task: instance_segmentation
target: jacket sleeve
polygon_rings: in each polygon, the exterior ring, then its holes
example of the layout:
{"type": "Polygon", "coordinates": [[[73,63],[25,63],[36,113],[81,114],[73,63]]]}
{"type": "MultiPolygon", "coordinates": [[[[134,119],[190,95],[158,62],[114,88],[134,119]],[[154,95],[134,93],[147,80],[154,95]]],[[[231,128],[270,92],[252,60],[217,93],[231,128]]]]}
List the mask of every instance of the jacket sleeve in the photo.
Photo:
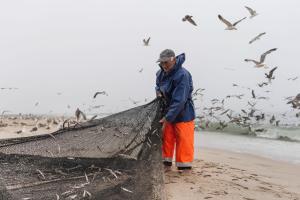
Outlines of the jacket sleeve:
{"type": "Polygon", "coordinates": [[[172,94],[170,105],[167,113],[165,117],[168,122],[174,122],[179,113],[183,110],[188,98],[190,87],[189,79],[187,74],[183,74],[175,81],[175,85],[176,84],[172,94]]]}
{"type": "Polygon", "coordinates": [[[159,84],[159,79],[161,71],[160,69],[156,74],[156,83],[155,90],[156,92],[160,91],[159,84]]]}

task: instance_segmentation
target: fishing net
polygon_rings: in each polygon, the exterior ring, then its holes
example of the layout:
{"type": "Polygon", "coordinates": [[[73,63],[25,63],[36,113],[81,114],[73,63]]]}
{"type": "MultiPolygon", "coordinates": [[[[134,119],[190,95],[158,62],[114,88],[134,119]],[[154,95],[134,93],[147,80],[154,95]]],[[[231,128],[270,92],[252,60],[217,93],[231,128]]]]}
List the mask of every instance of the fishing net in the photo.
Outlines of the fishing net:
{"type": "Polygon", "coordinates": [[[164,199],[163,184],[163,173],[161,161],[161,127],[159,123],[160,113],[160,100],[155,100],[147,104],[100,119],[96,119],[65,128],[51,134],[38,136],[5,140],[0,140],[0,199],[115,199],[164,199]]]}

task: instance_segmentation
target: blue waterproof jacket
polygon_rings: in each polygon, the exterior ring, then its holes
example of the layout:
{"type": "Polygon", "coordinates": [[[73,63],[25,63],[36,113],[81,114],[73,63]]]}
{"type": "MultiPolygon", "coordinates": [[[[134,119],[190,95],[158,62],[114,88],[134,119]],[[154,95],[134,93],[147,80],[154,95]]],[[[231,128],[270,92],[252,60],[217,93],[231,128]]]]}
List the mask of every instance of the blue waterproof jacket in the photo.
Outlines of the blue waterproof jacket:
{"type": "Polygon", "coordinates": [[[166,113],[165,117],[167,121],[171,123],[186,122],[193,120],[195,117],[195,111],[193,102],[192,98],[193,84],[191,74],[185,68],[181,67],[185,60],[185,53],[177,56],[176,59],[176,63],[174,67],[167,73],[162,69],[159,70],[156,75],[156,88],[155,86],[156,91],[162,93],[163,97],[166,101],[166,113]]]}

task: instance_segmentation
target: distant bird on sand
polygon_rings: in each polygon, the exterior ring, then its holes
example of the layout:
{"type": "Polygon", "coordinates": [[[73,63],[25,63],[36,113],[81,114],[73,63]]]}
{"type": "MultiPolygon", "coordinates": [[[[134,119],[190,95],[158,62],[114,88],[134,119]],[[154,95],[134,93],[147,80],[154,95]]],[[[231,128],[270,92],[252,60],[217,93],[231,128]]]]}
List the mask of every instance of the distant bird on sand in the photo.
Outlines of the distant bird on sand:
{"type": "Polygon", "coordinates": [[[187,21],[192,24],[192,25],[197,26],[196,22],[191,18],[194,16],[186,15],[182,20],[183,22],[187,21]]]}
{"type": "Polygon", "coordinates": [[[251,8],[247,6],[244,7],[249,11],[249,12],[251,16],[249,17],[252,18],[258,15],[258,13],[254,10],[251,8]]]}
{"type": "Polygon", "coordinates": [[[251,59],[245,59],[244,61],[248,62],[252,62],[255,63],[255,66],[253,66],[259,68],[262,67],[268,68],[267,67],[264,63],[265,60],[267,55],[271,53],[272,52],[277,50],[277,48],[272,48],[274,49],[271,49],[262,54],[259,61],[258,61],[251,59]]]}
{"type": "Polygon", "coordinates": [[[266,34],[266,32],[261,33],[259,34],[249,41],[249,44],[251,44],[256,41],[260,39],[262,36],[266,34]]]}
{"type": "Polygon", "coordinates": [[[274,67],[274,68],[270,70],[268,74],[266,72],[265,74],[266,78],[270,81],[269,82],[273,79],[275,79],[275,77],[273,75],[274,71],[278,68],[276,67],[274,67]]]}
{"type": "Polygon", "coordinates": [[[34,132],[38,130],[38,128],[37,127],[33,127],[30,131],[30,132],[34,132]]]}
{"type": "Polygon", "coordinates": [[[81,115],[83,119],[86,120],[86,116],[78,107],[75,112],[76,121],[78,122],[78,120],[79,122],[81,115]]]}
{"type": "Polygon", "coordinates": [[[108,94],[104,91],[100,91],[102,92],[96,92],[93,97],[94,98],[98,97],[97,96],[97,95],[101,95],[99,94],[108,96],[108,94]]]}
{"type": "Polygon", "coordinates": [[[144,46],[149,46],[149,44],[151,37],[147,38],[149,39],[143,39],[144,46]]]}
{"type": "Polygon", "coordinates": [[[225,30],[237,30],[236,25],[242,21],[246,19],[246,17],[243,18],[233,23],[230,22],[224,18],[220,15],[218,15],[218,17],[227,27],[226,26],[225,30]]]}

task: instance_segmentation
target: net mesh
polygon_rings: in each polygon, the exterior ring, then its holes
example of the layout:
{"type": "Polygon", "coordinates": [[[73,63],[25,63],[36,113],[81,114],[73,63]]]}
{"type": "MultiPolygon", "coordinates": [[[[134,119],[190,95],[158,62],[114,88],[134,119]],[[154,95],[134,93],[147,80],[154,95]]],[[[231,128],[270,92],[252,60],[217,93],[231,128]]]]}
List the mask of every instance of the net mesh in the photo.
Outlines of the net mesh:
{"type": "Polygon", "coordinates": [[[0,192],[0,198],[5,199],[99,199],[164,199],[163,192],[163,181],[161,159],[161,128],[159,122],[161,105],[159,100],[155,100],[147,104],[100,119],[85,122],[72,127],[66,128],[50,134],[39,136],[6,140],[0,140],[0,192]]]}

